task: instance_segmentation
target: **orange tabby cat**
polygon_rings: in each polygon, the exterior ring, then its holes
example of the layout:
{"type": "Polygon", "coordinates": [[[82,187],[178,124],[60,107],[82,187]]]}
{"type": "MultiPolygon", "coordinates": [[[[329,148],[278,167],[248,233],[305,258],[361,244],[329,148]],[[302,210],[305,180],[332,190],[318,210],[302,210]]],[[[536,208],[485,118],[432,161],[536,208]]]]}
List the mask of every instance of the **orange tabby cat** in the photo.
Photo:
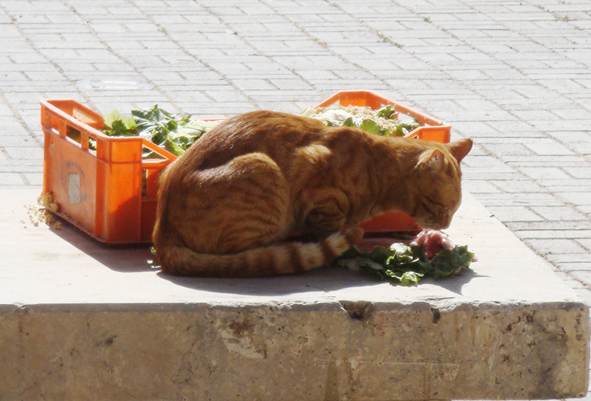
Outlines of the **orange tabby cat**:
{"type": "Polygon", "coordinates": [[[304,271],[327,264],[363,237],[363,230],[357,227],[344,229],[387,211],[403,211],[413,217],[425,228],[441,229],[448,227],[461,199],[459,162],[471,150],[472,140],[466,139],[449,144],[440,144],[421,140],[378,136],[355,128],[326,126],[320,121],[292,115],[267,111],[255,111],[225,120],[204,135],[181,157],[165,170],[161,180],[153,242],[164,273],[181,275],[227,277],[255,277],[304,271]],[[294,232],[313,234],[320,242],[279,242],[294,232]]]}

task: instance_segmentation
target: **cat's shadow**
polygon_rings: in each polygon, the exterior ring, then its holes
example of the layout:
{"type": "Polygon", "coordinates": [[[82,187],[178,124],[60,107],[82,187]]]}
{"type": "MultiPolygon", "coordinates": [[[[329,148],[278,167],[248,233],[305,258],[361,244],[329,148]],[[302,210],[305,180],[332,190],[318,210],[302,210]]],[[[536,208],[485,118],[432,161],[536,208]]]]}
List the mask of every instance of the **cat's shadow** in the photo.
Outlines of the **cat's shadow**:
{"type": "Polygon", "coordinates": [[[270,277],[225,279],[215,278],[183,277],[170,275],[160,272],[158,276],[177,285],[201,291],[241,295],[268,296],[283,296],[296,293],[324,293],[348,288],[372,286],[381,282],[368,276],[364,276],[331,266],[315,269],[309,272],[270,277]]]}
{"type": "MultiPolygon", "coordinates": [[[[159,272],[158,276],[177,285],[196,290],[224,294],[268,296],[280,296],[298,293],[310,293],[314,292],[325,293],[346,289],[360,289],[364,287],[374,287],[378,285],[391,285],[393,292],[399,286],[395,284],[389,284],[367,273],[349,271],[345,269],[333,266],[327,266],[303,273],[272,277],[258,278],[236,279],[202,278],[173,276],[159,272]]],[[[472,270],[468,269],[460,274],[452,277],[435,280],[427,278],[421,281],[417,286],[430,285],[438,286],[456,295],[462,295],[462,288],[479,275],[472,270]]]]}
{"type": "MultiPolygon", "coordinates": [[[[179,286],[200,291],[223,294],[267,296],[279,296],[297,293],[323,293],[345,289],[351,289],[376,286],[385,282],[367,273],[349,271],[345,269],[332,266],[328,266],[303,273],[261,278],[229,279],[189,277],[174,276],[158,272],[157,276],[179,286]]],[[[153,272],[157,270],[155,266],[155,256],[151,253],[149,245],[140,245],[132,247],[115,247],[103,244],[70,226],[60,230],[52,230],[58,236],[106,267],[119,273],[153,272]]],[[[423,279],[418,286],[429,284],[441,287],[446,290],[458,295],[462,295],[462,288],[478,275],[473,271],[469,269],[456,276],[437,280],[429,279],[423,279]]],[[[392,291],[396,290],[397,285],[392,285],[392,291]]]]}

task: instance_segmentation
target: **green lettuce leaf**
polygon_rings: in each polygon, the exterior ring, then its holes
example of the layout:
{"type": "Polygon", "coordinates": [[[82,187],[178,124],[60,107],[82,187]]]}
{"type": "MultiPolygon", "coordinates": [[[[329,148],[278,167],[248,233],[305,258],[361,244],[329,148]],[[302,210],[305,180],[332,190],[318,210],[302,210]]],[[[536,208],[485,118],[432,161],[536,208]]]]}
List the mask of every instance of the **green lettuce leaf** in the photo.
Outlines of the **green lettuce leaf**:
{"type": "Polygon", "coordinates": [[[388,105],[383,107],[377,111],[377,116],[382,118],[389,119],[395,119],[396,117],[396,113],[395,109],[393,105],[388,105]]]}
{"type": "Polygon", "coordinates": [[[134,119],[129,117],[123,117],[117,110],[113,110],[104,116],[104,123],[107,129],[103,130],[107,135],[114,136],[132,136],[137,135],[137,127],[136,123],[134,119]]]}
{"type": "Polygon", "coordinates": [[[156,105],[151,108],[140,110],[132,110],[132,116],[136,122],[138,129],[138,134],[158,145],[163,144],[167,138],[168,134],[178,128],[178,123],[176,120],[176,116],[162,109],[161,109],[156,105]]]}
{"type": "Polygon", "coordinates": [[[177,156],[177,157],[182,155],[187,150],[183,148],[183,147],[172,141],[168,138],[166,138],[163,143],[163,147],[171,153],[177,156]]]}
{"type": "Polygon", "coordinates": [[[458,246],[452,250],[448,250],[446,249],[437,254],[431,261],[431,266],[433,270],[431,275],[436,278],[439,278],[457,274],[468,267],[474,258],[474,254],[468,251],[467,246],[458,246]]]}
{"type": "Polygon", "coordinates": [[[371,133],[384,136],[389,134],[388,130],[381,127],[374,121],[369,119],[364,119],[360,125],[359,128],[371,133]]]}
{"type": "Polygon", "coordinates": [[[342,124],[342,126],[349,127],[353,127],[358,128],[354,121],[353,117],[348,117],[342,124]]]}

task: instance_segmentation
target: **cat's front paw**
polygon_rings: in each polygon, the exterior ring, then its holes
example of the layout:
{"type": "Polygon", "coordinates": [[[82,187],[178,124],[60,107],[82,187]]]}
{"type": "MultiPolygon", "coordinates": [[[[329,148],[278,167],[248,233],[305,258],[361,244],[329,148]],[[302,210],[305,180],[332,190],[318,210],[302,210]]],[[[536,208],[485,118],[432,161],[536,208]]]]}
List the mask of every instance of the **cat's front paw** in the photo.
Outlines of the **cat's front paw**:
{"type": "Polygon", "coordinates": [[[348,242],[352,245],[357,243],[362,239],[364,235],[364,231],[362,228],[358,227],[352,227],[347,229],[343,232],[348,242]]]}

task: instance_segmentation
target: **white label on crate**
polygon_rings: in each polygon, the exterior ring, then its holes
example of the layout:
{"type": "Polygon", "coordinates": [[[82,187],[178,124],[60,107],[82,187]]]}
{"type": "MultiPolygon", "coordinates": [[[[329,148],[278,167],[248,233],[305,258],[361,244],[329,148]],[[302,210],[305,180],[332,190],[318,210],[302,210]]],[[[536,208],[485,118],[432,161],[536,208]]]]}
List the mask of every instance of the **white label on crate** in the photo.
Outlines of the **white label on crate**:
{"type": "Polygon", "coordinates": [[[70,204],[77,204],[81,203],[82,199],[81,194],[81,190],[80,175],[70,173],[68,180],[68,195],[70,204]]]}

